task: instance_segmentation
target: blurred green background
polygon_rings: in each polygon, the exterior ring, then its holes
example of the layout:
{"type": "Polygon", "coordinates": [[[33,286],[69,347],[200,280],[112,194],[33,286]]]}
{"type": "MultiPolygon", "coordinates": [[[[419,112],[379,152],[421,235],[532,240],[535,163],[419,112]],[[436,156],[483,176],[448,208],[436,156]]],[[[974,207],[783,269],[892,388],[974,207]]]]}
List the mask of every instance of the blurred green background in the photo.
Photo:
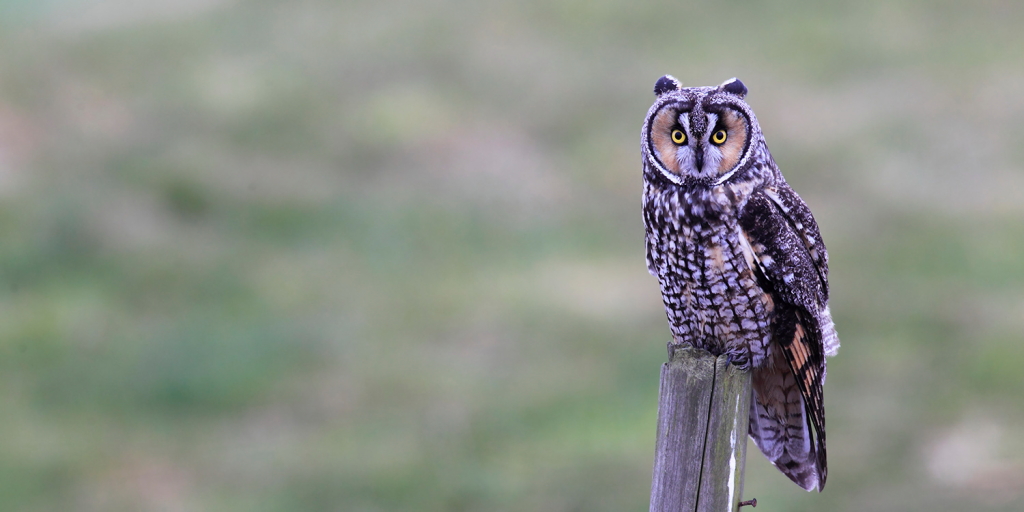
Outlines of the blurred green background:
{"type": "Polygon", "coordinates": [[[444,1],[6,0],[0,11],[0,511],[641,511],[648,506],[659,373],[669,335],[656,282],[644,269],[639,133],[657,77],[670,72],[688,85],[713,85],[740,76],[779,166],[814,211],[831,254],[832,308],[844,347],[830,363],[827,397],[830,478],[824,494],[802,492],[751,447],[744,492],[764,510],[1022,510],[1024,497],[1024,4],[1009,1],[721,2],[444,1]]]}

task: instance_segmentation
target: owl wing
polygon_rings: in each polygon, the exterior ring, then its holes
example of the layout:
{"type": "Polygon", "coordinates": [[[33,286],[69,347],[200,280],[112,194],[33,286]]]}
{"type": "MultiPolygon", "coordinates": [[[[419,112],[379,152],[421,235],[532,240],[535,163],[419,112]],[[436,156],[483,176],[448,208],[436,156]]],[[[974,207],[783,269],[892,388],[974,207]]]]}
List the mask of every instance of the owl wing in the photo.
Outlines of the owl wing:
{"type": "Polygon", "coordinates": [[[809,257],[820,278],[820,283],[823,295],[823,300],[827,302],[829,293],[828,276],[828,254],[820,234],[818,226],[809,209],[800,197],[787,185],[780,187],[771,187],[763,190],[764,195],[772,202],[786,220],[794,232],[803,244],[809,257]]]}
{"type": "Polygon", "coordinates": [[[803,244],[812,263],[820,278],[821,300],[817,309],[811,309],[821,327],[822,341],[825,355],[831,357],[837,354],[839,346],[839,339],[833,323],[828,305],[829,294],[828,271],[828,254],[816,222],[806,204],[786,183],[782,186],[766,188],[763,193],[774,204],[803,244]]]}
{"type": "Polygon", "coordinates": [[[763,274],[785,301],[804,308],[819,326],[824,354],[830,357],[838,353],[839,341],[829,309],[828,254],[816,222],[806,204],[784,181],[780,186],[766,188],[753,194],[749,200],[741,217],[741,224],[751,245],[759,244],[764,248],[757,252],[757,270],[763,274]]]}
{"type": "MultiPolygon", "coordinates": [[[[772,439],[763,439],[765,424],[751,431],[764,452],[775,451],[776,457],[768,456],[789,477],[805,488],[823,487],[827,473],[825,442],[825,422],[822,390],[825,378],[825,357],[830,351],[829,343],[839,344],[827,307],[827,256],[816,223],[802,200],[788,186],[755,192],[748,201],[740,217],[741,234],[759,282],[775,303],[775,313],[772,327],[774,340],[780,348],[804,406],[792,402],[797,397],[785,390],[786,376],[774,383],[782,386],[782,390],[755,389],[755,398],[766,417],[764,421],[780,421],[784,428],[767,428],[772,439]],[[793,407],[806,413],[792,417],[793,407]],[[773,449],[770,445],[781,445],[786,447],[773,449]]],[[[760,420],[753,417],[752,426],[760,420]]]]}

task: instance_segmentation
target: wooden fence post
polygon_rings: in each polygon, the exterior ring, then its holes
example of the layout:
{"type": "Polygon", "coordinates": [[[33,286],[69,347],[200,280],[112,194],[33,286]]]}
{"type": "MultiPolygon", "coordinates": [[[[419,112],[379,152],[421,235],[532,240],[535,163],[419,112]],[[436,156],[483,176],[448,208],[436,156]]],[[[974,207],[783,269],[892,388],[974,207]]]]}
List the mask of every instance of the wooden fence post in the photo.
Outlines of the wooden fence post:
{"type": "Polygon", "coordinates": [[[751,394],[751,375],[726,362],[725,356],[716,357],[706,351],[687,346],[669,345],[669,361],[662,366],[656,448],[650,506],[650,512],[734,512],[738,510],[742,492],[751,394]]]}

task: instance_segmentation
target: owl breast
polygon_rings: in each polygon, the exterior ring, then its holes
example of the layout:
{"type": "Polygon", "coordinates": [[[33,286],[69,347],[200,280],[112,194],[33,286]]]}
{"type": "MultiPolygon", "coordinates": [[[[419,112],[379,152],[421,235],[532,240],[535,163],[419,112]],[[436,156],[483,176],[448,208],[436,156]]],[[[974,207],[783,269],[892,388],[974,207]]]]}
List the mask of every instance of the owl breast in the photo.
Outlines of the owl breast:
{"type": "Polygon", "coordinates": [[[720,185],[714,188],[668,186],[664,189],[648,183],[645,188],[644,218],[647,229],[648,264],[651,272],[658,278],[674,344],[687,344],[707,350],[716,355],[729,354],[734,363],[745,368],[761,366],[767,354],[771,333],[772,298],[760,285],[745,252],[737,211],[743,204],[737,204],[735,189],[720,185]]]}

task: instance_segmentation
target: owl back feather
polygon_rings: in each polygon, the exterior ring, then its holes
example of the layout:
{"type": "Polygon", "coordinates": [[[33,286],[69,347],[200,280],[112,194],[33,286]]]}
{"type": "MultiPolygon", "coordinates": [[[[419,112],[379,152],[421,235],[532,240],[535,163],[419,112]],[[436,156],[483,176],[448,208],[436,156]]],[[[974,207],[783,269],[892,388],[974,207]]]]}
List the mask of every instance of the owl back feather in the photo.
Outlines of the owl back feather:
{"type": "Polygon", "coordinates": [[[749,435],[765,456],[784,474],[802,488],[808,491],[823,487],[819,477],[818,456],[811,427],[805,412],[806,408],[793,374],[781,354],[776,354],[769,366],[753,370],[752,380],[753,396],[750,413],[749,435]]]}
{"type": "Polygon", "coordinates": [[[825,377],[823,356],[818,349],[821,329],[798,313],[784,306],[776,317],[774,329],[779,343],[771,347],[765,365],[752,370],[752,394],[749,433],[765,456],[789,478],[806,490],[823,490],[827,476],[827,464],[822,386],[825,377]]]}

